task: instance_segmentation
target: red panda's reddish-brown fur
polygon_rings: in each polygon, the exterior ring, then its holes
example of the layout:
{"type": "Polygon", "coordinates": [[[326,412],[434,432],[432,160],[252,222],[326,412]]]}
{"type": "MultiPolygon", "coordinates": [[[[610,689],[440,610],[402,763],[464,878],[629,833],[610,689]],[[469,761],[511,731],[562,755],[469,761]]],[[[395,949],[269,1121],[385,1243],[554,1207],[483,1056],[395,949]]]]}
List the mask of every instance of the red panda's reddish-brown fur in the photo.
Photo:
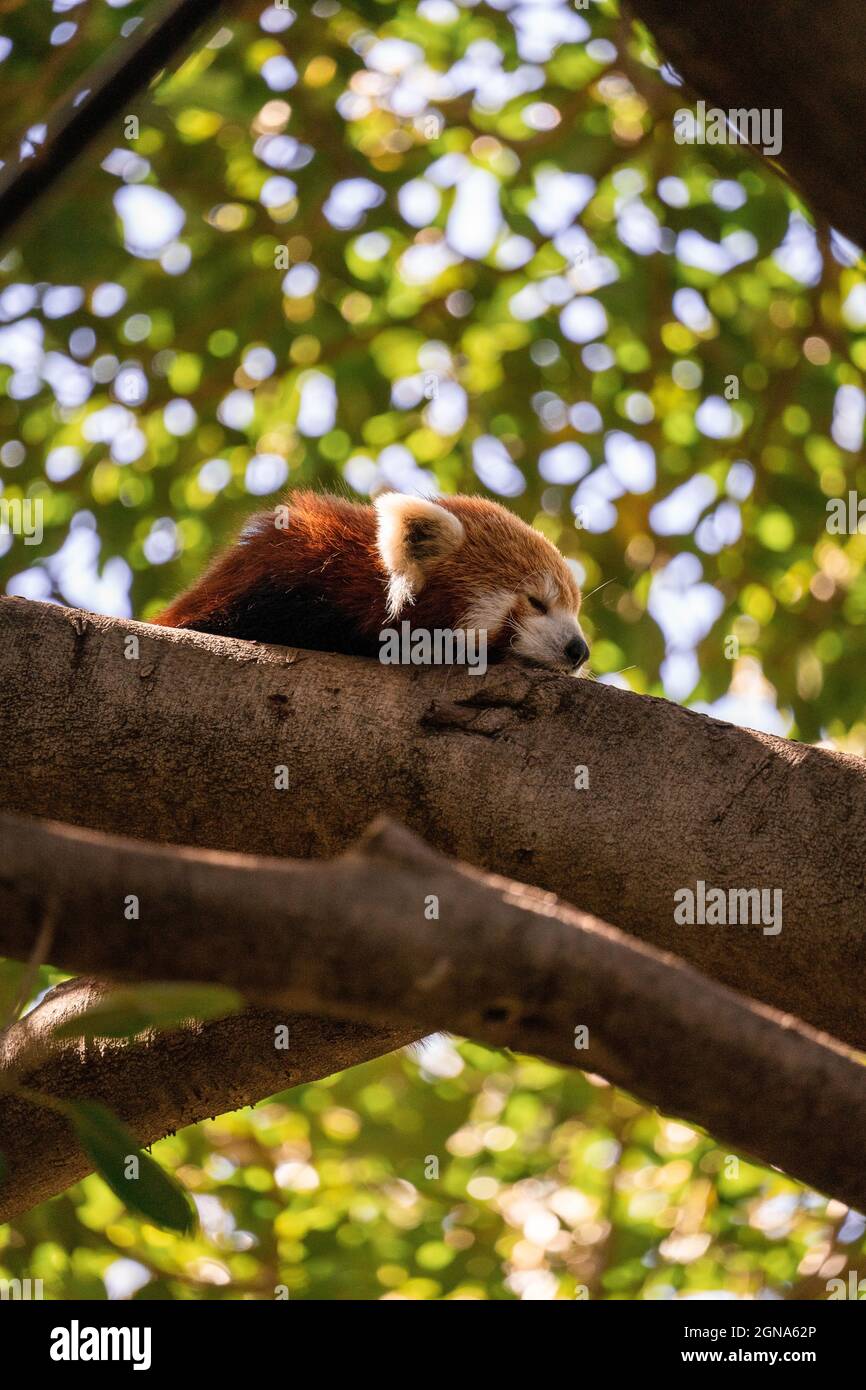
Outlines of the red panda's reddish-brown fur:
{"type": "Polygon", "coordinates": [[[534,617],[527,591],[540,586],[557,613],[577,614],[580,593],[568,566],[552,543],[499,505],[478,497],[445,497],[434,502],[391,494],[372,505],[356,504],[331,495],[301,492],[290,495],[284,508],[255,517],[235,544],[225,551],[193,586],[174,601],[155,621],[164,625],[310,648],[376,655],[382,630],[402,618],[410,619],[413,628],[452,629],[472,624],[473,615],[492,618],[486,622],[488,647],[494,656],[510,647],[517,625],[534,617]]]}
{"type": "Polygon", "coordinates": [[[357,506],[340,498],[302,491],[289,498],[285,527],[277,526],[274,513],[262,513],[251,520],[237,541],[220,555],[197,582],[170,605],[155,621],[164,625],[301,645],[292,637],[294,604],[287,604],[285,631],[280,631],[279,618],[268,620],[256,598],[275,589],[287,596],[313,588],[324,601],[336,604],[361,638],[372,637],[384,625],[387,577],[376,550],[376,525],[372,507],[357,506]]]}

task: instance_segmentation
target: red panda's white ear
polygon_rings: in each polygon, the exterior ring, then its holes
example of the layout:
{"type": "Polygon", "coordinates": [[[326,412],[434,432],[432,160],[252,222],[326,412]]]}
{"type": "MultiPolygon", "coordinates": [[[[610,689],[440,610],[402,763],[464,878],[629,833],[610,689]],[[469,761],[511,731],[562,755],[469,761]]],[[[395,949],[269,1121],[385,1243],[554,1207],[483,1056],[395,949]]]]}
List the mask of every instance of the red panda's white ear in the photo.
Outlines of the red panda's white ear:
{"type": "Polygon", "coordinates": [[[394,617],[423,587],[431,568],[458,548],[465,538],[464,526],[456,516],[428,499],[393,492],[380,495],[374,502],[378,516],[377,545],[380,556],[389,574],[388,607],[389,616],[394,617]]]}

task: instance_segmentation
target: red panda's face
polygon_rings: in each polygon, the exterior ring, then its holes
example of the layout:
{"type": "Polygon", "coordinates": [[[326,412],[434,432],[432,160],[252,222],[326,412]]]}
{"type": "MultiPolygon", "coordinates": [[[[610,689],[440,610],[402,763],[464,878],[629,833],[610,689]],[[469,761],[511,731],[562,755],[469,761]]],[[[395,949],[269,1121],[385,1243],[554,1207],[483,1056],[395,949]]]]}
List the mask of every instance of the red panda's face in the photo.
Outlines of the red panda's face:
{"type": "Polygon", "coordinates": [[[437,502],[391,493],[377,499],[379,552],[389,574],[389,612],[393,617],[412,604],[416,622],[484,632],[488,651],[495,656],[512,652],[540,666],[576,674],[588,658],[588,647],[578,621],[580,593],[572,572],[560,553],[547,539],[499,505],[480,498],[450,497],[437,502]]]}

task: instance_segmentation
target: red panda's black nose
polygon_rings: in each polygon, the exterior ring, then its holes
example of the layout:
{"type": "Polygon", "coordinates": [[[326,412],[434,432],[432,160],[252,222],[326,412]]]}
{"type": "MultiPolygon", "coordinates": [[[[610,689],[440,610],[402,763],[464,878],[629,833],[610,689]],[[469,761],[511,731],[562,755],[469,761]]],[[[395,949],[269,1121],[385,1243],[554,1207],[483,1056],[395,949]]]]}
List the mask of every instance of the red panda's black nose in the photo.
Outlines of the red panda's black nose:
{"type": "Polygon", "coordinates": [[[589,657],[589,649],[586,641],[582,638],[576,637],[569,641],[564,650],[564,654],[567,660],[572,663],[577,668],[583,665],[589,657]]]}

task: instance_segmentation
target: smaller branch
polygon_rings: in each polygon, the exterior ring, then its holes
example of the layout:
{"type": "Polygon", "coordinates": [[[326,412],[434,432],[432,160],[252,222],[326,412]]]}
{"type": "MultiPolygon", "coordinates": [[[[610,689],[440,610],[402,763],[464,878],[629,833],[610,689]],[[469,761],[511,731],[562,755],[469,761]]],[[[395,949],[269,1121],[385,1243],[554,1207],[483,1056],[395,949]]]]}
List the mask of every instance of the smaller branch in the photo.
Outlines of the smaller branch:
{"type": "MultiPolygon", "coordinates": [[[[0,952],[26,956],[46,894],[56,895],[61,906],[52,959],[61,967],[125,979],[210,981],[236,987],[259,1006],[389,1025],[410,1034],[440,1028],[593,1070],[667,1111],[701,1124],[718,1138],[860,1208],[866,1205],[861,1139],[866,1130],[866,1075],[856,1057],[833,1040],[700,975],[692,968],[537,890],[452,863],[398,827],[384,823],[338,859],[310,863],[149,845],[48,823],[1,817],[0,827],[0,952]],[[140,902],[140,919],[128,921],[123,905],[133,893],[140,902]]],[[[134,1070],[137,1050],[129,1049],[124,1060],[134,1070]]]]}
{"type": "MultiPolygon", "coordinates": [[[[141,1145],[147,1146],[185,1126],[261,1101],[272,1095],[362,1063],[417,1040],[418,1031],[383,1029],[255,1008],[221,1019],[156,1034],[150,1032],[137,1039],[57,1042],[52,1035],[57,1025],[83,1013],[107,992],[105,983],[81,978],[59,986],[0,1039],[0,1083],[22,1081],[31,1089],[66,1100],[83,1099],[102,1101],[124,1121],[141,1145]],[[288,1029],[289,1047],[282,1051],[274,1044],[277,1030],[288,1029]]],[[[17,1094],[0,1092],[0,1148],[7,1171],[0,1187],[0,1223],[61,1192],[93,1170],[65,1118],[48,1108],[29,1104],[17,1094]]]]}

